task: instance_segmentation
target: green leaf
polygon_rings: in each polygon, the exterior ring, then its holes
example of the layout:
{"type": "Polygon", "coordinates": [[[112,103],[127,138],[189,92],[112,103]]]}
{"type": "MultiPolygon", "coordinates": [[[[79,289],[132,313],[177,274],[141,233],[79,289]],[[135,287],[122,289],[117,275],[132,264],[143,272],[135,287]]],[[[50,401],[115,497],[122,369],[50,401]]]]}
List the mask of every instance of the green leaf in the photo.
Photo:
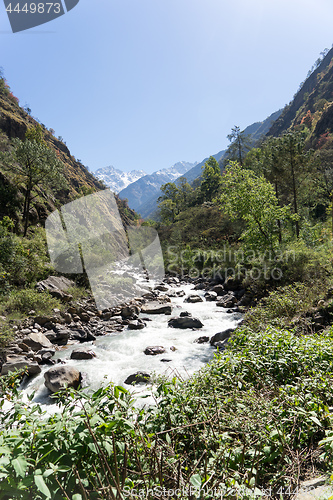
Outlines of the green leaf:
{"type": "Polygon", "coordinates": [[[51,494],[46,484],[42,475],[35,475],[34,478],[35,483],[39,491],[48,498],[52,497],[51,496],[51,494]]]}
{"type": "Polygon", "coordinates": [[[194,474],[196,475],[191,476],[190,481],[194,488],[199,489],[201,488],[202,480],[201,481],[201,476],[198,474],[194,474]]]}
{"type": "Polygon", "coordinates": [[[320,421],[319,421],[317,417],[313,416],[310,416],[310,419],[319,426],[322,427],[322,425],[320,421]]]}
{"type": "Polygon", "coordinates": [[[25,458],[20,456],[14,459],[13,458],[12,465],[17,475],[23,478],[25,477],[26,469],[27,471],[28,464],[25,458]]]}
{"type": "Polygon", "coordinates": [[[72,500],[82,500],[82,498],[81,494],[75,494],[72,496],[72,500]]]}

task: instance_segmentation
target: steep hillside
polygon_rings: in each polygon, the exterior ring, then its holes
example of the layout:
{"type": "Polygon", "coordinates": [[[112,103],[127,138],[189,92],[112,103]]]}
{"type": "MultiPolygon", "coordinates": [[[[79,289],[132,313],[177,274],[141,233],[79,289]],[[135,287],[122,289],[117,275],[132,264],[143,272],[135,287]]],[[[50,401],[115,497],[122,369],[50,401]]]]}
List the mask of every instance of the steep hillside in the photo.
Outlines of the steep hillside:
{"type": "MultiPolygon", "coordinates": [[[[56,193],[37,188],[38,196],[30,215],[33,223],[44,220],[49,212],[81,196],[105,189],[105,185],[86,169],[84,165],[72,156],[67,146],[42,125],[44,139],[48,147],[54,151],[63,164],[63,174],[67,181],[67,187],[56,193]]],[[[13,95],[4,79],[0,78],[0,151],[11,151],[11,139],[16,138],[24,140],[27,129],[38,125],[38,121],[29,115],[24,109],[19,106],[18,99],[13,95]]],[[[7,215],[14,219],[18,228],[23,202],[23,195],[22,188],[15,185],[12,178],[0,163],[0,218],[7,215]]],[[[118,204],[125,221],[135,220],[136,214],[118,199],[118,204]]]]}
{"type": "Polygon", "coordinates": [[[333,133],[333,47],[326,55],[318,66],[309,76],[301,86],[291,102],[284,109],[280,117],[271,127],[267,135],[278,136],[290,129],[301,130],[307,128],[308,136],[308,144],[312,147],[320,147],[319,141],[326,134],[333,133]]]}

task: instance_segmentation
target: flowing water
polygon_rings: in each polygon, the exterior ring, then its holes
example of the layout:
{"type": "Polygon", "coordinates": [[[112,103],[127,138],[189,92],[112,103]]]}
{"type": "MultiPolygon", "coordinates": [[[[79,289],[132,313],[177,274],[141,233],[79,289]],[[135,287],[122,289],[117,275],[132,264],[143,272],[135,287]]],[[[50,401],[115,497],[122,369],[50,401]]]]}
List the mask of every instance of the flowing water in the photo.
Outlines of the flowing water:
{"type": "MultiPolygon", "coordinates": [[[[139,318],[148,318],[152,320],[146,322],[147,326],[141,330],[131,330],[127,329],[100,337],[96,341],[84,343],[82,347],[92,349],[96,355],[95,359],[87,360],[70,360],[71,351],[78,345],[69,345],[56,352],[55,359],[60,358],[70,365],[85,373],[88,381],[88,390],[95,390],[109,382],[131,389],[131,386],[123,384],[127,377],[139,371],[166,375],[171,377],[177,376],[183,379],[187,378],[213,359],[216,349],[208,343],[200,344],[193,342],[198,338],[202,336],[212,337],[215,333],[223,331],[229,328],[235,328],[242,318],[240,313],[227,313],[224,308],[216,306],[216,302],[206,301],[203,297],[205,291],[193,291],[193,285],[185,284],[175,290],[183,289],[187,295],[183,297],[172,297],[170,302],[173,306],[172,315],[156,315],[140,314],[139,318]],[[172,317],[177,316],[183,311],[188,311],[195,317],[199,318],[204,326],[197,330],[168,328],[168,320],[172,317]],[[144,349],[149,346],[161,346],[165,347],[165,353],[154,356],[144,354],[144,349]],[[192,303],[183,303],[188,294],[196,294],[202,296],[204,302],[192,303]]],[[[34,392],[33,401],[41,404],[48,413],[55,411],[57,407],[49,396],[49,392],[44,385],[44,374],[51,366],[42,366],[42,372],[22,387],[22,395],[24,400],[34,392]]],[[[135,387],[135,391],[138,395],[148,394],[147,386],[140,384],[135,387]]]]}

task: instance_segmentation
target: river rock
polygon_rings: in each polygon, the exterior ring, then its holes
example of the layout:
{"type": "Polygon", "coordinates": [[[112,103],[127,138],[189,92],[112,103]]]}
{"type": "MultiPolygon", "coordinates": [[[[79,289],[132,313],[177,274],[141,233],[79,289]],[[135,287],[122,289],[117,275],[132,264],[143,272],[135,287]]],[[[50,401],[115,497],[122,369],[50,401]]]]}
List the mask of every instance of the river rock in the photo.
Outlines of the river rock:
{"type": "Polygon", "coordinates": [[[54,330],[49,330],[49,331],[45,333],[45,335],[49,341],[53,344],[62,345],[66,345],[71,335],[71,330],[54,326],[54,330]]]}
{"type": "Polygon", "coordinates": [[[242,284],[243,278],[241,277],[237,277],[229,276],[225,282],[224,285],[225,290],[228,291],[235,291],[240,289],[241,287],[242,289],[242,284]]]}
{"type": "Polygon", "coordinates": [[[217,293],[213,291],[208,291],[210,292],[206,292],[204,295],[206,301],[216,301],[217,299],[217,293]]]}
{"type": "Polygon", "coordinates": [[[71,366],[61,365],[62,366],[57,365],[48,370],[44,375],[45,380],[44,385],[52,392],[57,392],[66,388],[67,387],[74,387],[76,390],[79,385],[81,377],[80,376],[80,372],[75,368],[71,366]]]}
{"type": "Polygon", "coordinates": [[[39,351],[44,348],[52,348],[52,344],[50,340],[43,334],[39,332],[37,333],[31,333],[22,339],[22,343],[19,345],[24,344],[33,351],[39,351]]]}
{"type": "Polygon", "coordinates": [[[138,316],[140,312],[140,307],[136,305],[130,305],[121,309],[121,315],[123,319],[137,319],[138,316]]]}
{"type": "Polygon", "coordinates": [[[221,332],[219,332],[212,336],[210,340],[210,344],[213,346],[214,346],[219,342],[225,341],[225,340],[230,338],[232,331],[233,333],[235,329],[231,328],[221,332]]]}
{"type": "Polygon", "coordinates": [[[150,380],[150,374],[143,372],[139,371],[134,374],[130,375],[124,382],[125,384],[130,385],[134,385],[140,383],[148,383],[150,380]]]}
{"type": "Polygon", "coordinates": [[[194,318],[190,316],[178,316],[180,317],[173,318],[168,321],[168,326],[174,328],[184,329],[191,328],[195,329],[202,328],[203,324],[198,318],[194,318]]]}
{"type": "Polygon", "coordinates": [[[164,353],[165,353],[166,349],[162,346],[149,346],[144,350],[144,354],[149,355],[158,355],[164,353]]]}
{"type": "Polygon", "coordinates": [[[41,368],[39,367],[38,363],[31,359],[27,359],[26,357],[22,356],[17,356],[16,355],[7,357],[7,361],[2,365],[1,375],[6,375],[10,372],[15,372],[15,370],[19,370],[26,367],[30,376],[37,374],[41,372],[41,368]]]}
{"type": "Polygon", "coordinates": [[[83,360],[92,359],[97,356],[96,355],[95,352],[92,350],[76,348],[76,349],[73,350],[71,354],[71,359],[79,360],[83,360]]]}
{"type": "Polygon", "coordinates": [[[53,365],[56,363],[54,359],[52,359],[53,355],[51,352],[44,352],[41,356],[40,354],[41,360],[39,364],[43,364],[53,365]]]}
{"type": "Polygon", "coordinates": [[[230,293],[219,300],[216,304],[217,306],[225,308],[229,308],[232,307],[238,302],[236,297],[230,293]]]}
{"type": "Polygon", "coordinates": [[[36,323],[41,326],[44,326],[46,323],[51,322],[51,318],[46,316],[38,316],[34,318],[35,323],[36,323]]]}
{"type": "Polygon", "coordinates": [[[169,287],[165,286],[167,285],[159,284],[161,285],[158,285],[153,289],[156,290],[164,292],[168,291],[169,287]]]}
{"type": "Polygon", "coordinates": [[[147,314],[167,314],[167,315],[171,314],[172,308],[171,304],[165,304],[157,302],[151,302],[147,304],[144,304],[142,307],[141,312],[147,314]]]}
{"type": "Polygon", "coordinates": [[[198,338],[193,342],[196,343],[201,344],[209,342],[209,337],[207,336],[203,336],[198,338]]]}
{"type": "Polygon", "coordinates": [[[210,291],[214,292],[218,295],[216,296],[222,296],[226,295],[227,292],[225,290],[223,285],[222,284],[218,284],[214,286],[210,291]]]}
{"type": "Polygon", "coordinates": [[[186,303],[192,303],[203,302],[203,300],[200,296],[195,294],[191,294],[183,301],[186,303]]]}
{"type": "Polygon", "coordinates": [[[146,327],[146,323],[140,319],[132,321],[130,321],[128,325],[128,328],[131,330],[138,330],[142,329],[146,327]]]}

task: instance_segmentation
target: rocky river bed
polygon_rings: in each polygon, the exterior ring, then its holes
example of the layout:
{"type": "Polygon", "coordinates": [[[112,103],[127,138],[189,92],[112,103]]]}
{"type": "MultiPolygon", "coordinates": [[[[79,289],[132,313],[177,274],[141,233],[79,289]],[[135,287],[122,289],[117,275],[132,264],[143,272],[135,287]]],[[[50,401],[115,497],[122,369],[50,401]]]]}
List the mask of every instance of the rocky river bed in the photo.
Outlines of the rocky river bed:
{"type": "Polygon", "coordinates": [[[59,390],[66,385],[76,387],[80,384],[93,390],[109,382],[129,388],[136,384],[139,393],[144,393],[156,375],[176,376],[185,379],[213,359],[217,348],[224,349],[232,332],[243,319],[239,307],[246,305],[250,299],[237,281],[230,278],[226,283],[217,283],[211,280],[169,277],[149,291],[125,304],[98,312],[93,299],[72,301],[65,289],[70,285],[66,278],[51,277],[40,285],[41,289],[51,287],[52,293],[68,303],[65,311],[55,310],[53,316],[31,316],[21,323],[14,342],[8,346],[1,373],[3,375],[17,368],[26,367],[28,373],[22,384],[22,395],[23,399],[34,393],[33,401],[49,407],[55,406],[50,394],[59,390]]]}

